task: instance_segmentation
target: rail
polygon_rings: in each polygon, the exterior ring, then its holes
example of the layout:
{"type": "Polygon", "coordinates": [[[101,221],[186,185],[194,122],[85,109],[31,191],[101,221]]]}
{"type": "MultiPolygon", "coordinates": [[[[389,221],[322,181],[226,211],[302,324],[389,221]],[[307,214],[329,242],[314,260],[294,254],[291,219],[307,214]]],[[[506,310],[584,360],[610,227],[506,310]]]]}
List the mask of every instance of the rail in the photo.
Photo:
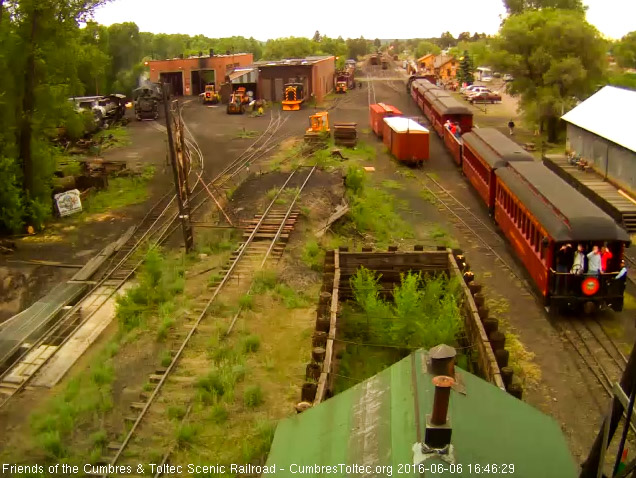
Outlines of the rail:
{"type": "MultiPolygon", "coordinates": [[[[237,256],[233,260],[230,266],[208,300],[175,354],[153,391],[110,462],[111,466],[115,465],[128,445],[171,373],[176,368],[180,358],[208,311],[210,307],[228,281],[258,232],[261,226],[276,203],[278,198],[298,171],[296,168],[288,177],[285,182],[273,198],[248,237],[239,247],[237,256]]],[[[289,206],[280,226],[279,231],[285,225],[298,197],[306,185],[316,168],[314,166],[300,187],[295,199],[289,206]]],[[[235,316],[230,327],[225,335],[227,337],[230,333],[237,317],[235,316]]],[[[272,239],[272,244],[278,241],[280,234],[276,234],[272,239]]],[[[266,259],[273,248],[271,244],[266,255],[266,259]]],[[[101,478],[108,478],[112,473],[105,473],[101,478]]]]}

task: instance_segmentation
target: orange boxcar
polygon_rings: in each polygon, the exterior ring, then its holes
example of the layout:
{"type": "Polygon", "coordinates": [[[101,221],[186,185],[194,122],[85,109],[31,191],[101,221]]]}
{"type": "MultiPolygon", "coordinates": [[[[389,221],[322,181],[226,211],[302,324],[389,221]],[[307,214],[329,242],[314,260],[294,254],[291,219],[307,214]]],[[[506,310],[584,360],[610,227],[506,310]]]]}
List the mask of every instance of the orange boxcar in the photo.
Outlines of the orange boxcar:
{"type": "Polygon", "coordinates": [[[402,112],[393,106],[382,103],[375,104],[370,105],[370,124],[372,129],[376,135],[381,139],[383,135],[383,121],[384,117],[401,116],[402,112]]]}
{"type": "Polygon", "coordinates": [[[429,159],[429,130],[418,123],[410,119],[401,117],[384,118],[383,142],[398,160],[414,164],[420,164],[429,159]]]}

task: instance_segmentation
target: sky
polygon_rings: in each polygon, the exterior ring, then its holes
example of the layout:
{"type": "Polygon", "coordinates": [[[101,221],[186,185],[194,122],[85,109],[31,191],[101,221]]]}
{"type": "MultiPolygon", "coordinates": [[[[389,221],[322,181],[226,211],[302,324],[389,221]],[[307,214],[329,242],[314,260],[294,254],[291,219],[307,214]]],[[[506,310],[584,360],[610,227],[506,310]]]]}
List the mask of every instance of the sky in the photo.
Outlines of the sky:
{"type": "MultiPolygon", "coordinates": [[[[213,38],[236,36],[254,37],[259,40],[290,36],[303,36],[311,38],[316,30],[330,37],[357,37],[389,39],[438,37],[443,31],[450,31],[455,37],[463,31],[493,34],[497,32],[505,11],[502,0],[454,0],[450,1],[428,0],[393,0],[389,2],[361,2],[354,0],[324,0],[317,2],[278,0],[245,0],[241,2],[201,0],[113,0],[95,11],[95,21],[105,25],[130,21],[135,22],[142,31],[157,33],[183,33],[191,35],[201,34],[213,38]]],[[[588,7],[587,18],[605,37],[617,39],[636,28],[636,0],[582,0],[588,7]]]]}

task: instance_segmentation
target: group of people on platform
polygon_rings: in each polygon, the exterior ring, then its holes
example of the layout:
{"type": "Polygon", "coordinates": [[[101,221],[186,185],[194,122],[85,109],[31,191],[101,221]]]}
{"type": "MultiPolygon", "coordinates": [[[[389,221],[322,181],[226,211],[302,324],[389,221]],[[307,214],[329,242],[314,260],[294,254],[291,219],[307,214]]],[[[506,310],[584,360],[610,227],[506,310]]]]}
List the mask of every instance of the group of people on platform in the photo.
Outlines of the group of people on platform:
{"type": "Polygon", "coordinates": [[[458,140],[461,136],[461,129],[459,123],[455,122],[451,122],[450,120],[447,120],[443,127],[447,128],[458,140]]]}
{"type": "Polygon", "coordinates": [[[621,260],[619,269],[611,267],[613,254],[605,243],[601,248],[597,244],[593,244],[590,251],[586,252],[585,246],[579,243],[575,251],[570,243],[561,246],[556,255],[556,273],[584,274],[588,275],[613,274],[617,273],[615,279],[621,279],[625,278],[627,271],[624,260],[621,260]]]}

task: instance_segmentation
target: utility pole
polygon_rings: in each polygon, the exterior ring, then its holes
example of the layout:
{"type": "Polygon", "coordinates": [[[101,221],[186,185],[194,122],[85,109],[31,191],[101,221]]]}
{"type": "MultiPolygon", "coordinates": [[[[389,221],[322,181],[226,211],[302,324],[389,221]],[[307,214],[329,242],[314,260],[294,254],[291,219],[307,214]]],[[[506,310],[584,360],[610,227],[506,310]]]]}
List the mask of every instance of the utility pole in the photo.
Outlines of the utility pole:
{"type": "MultiPolygon", "coordinates": [[[[188,167],[184,167],[183,142],[183,136],[182,131],[179,137],[179,146],[175,144],[173,133],[173,119],[168,104],[168,100],[166,88],[166,84],[162,82],[162,90],[169,151],[173,173],[176,192],[176,196],[179,210],[179,218],[181,222],[186,253],[190,252],[194,247],[193,232],[190,220],[189,192],[187,182],[188,167]],[[177,158],[178,152],[180,157],[177,158]]],[[[177,129],[182,125],[179,121],[177,129]]]]}

